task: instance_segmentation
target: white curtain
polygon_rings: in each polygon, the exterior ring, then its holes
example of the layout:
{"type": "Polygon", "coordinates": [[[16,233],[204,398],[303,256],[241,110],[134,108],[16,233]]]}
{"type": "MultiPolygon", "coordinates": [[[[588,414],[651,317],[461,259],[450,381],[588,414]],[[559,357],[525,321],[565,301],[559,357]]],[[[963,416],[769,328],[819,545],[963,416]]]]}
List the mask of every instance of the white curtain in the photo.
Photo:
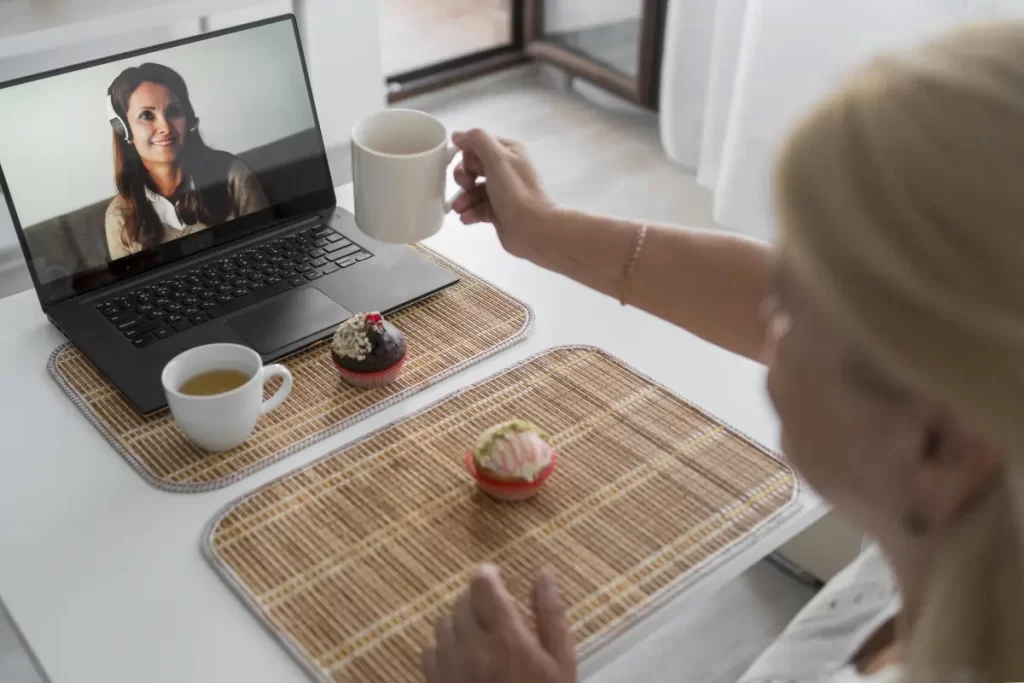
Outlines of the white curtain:
{"type": "Polygon", "coordinates": [[[665,151],[675,163],[696,173],[699,182],[715,192],[714,215],[719,226],[759,238],[773,239],[775,231],[770,199],[771,160],[790,125],[805,109],[835,86],[845,73],[877,53],[914,44],[955,25],[990,18],[1024,19],[1024,0],[670,0],[662,80],[661,129],[665,151]]]}

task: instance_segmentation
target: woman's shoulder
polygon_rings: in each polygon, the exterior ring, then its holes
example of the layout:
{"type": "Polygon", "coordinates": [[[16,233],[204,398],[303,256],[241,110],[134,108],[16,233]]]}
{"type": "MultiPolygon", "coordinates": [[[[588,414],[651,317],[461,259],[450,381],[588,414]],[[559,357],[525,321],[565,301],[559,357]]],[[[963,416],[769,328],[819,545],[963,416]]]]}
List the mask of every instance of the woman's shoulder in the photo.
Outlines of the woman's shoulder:
{"type": "Polygon", "coordinates": [[[261,184],[251,169],[240,159],[232,156],[227,175],[227,182],[229,190],[235,202],[238,215],[243,215],[267,208],[269,204],[261,184]]]}
{"type": "Polygon", "coordinates": [[[222,169],[229,182],[235,182],[254,175],[251,169],[238,157],[228,152],[210,149],[207,153],[204,163],[209,165],[212,168],[222,169]]]}
{"type": "Polygon", "coordinates": [[[113,220],[122,222],[126,220],[127,215],[130,209],[130,204],[122,195],[117,195],[108,203],[105,214],[108,224],[113,220]]]}
{"type": "Polygon", "coordinates": [[[117,259],[132,253],[133,249],[125,240],[124,229],[129,217],[131,208],[129,203],[124,197],[117,195],[109,202],[105,214],[105,235],[110,259],[117,259]]]}
{"type": "Polygon", "coordinates": [[[243,182],[255,177],[253,172],[242,160],[237,157],[232,157],[228,169],[228,175],[229,179],[238,182],[243,182]]]}

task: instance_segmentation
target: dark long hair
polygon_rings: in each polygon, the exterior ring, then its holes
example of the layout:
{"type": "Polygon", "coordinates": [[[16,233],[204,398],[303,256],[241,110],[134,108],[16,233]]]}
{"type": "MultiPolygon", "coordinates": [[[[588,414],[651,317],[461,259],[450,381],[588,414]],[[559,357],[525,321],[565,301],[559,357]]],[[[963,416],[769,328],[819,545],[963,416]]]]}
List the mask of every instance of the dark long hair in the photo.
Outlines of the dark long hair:
{"type": "MultiPolygon", "coordinates": [[[[186,114],[187,128],[180,165],[184,178],[177,195],[172,199],[179,217],[184,224],[204,223],[212,226],[225,221],[232,208],[227,182],[228,155],[217,153],[207,146],[198,130],[192,130],[198,122],[184,79],[173,69],[157,63],[146,63],[125,69],[112,83],[110,93],[114,110],[130,128],[127,115],[128,103],[135,90],[145,81],[165,86],[177,96],[186,114]]],[[[122,238],[126,244],[138,243],[147,248],[158,245],[162,240],[165,229],[146,196],[146,187],[156,191],[135,147],[114,131],[113,143],[116,190],[127,205],[122,238]]]]}

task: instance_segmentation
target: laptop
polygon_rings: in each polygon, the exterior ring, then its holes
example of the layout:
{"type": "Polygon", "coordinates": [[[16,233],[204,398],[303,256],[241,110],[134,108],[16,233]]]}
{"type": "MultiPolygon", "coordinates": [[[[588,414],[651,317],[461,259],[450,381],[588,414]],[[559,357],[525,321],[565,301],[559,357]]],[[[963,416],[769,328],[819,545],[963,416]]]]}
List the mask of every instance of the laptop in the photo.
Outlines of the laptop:
{"type": "Polygon", "coordinates": [[[0,126],[0,182],[43,310],[51,323],[109,379],[139,412],[150,413],[166,406],[160,380],[161,369],[172,357],[196,345],[227,342],[250,346],[268,362],[330,335],[338,324],[357,312],[391,312],[454,284],[458,278],[408,246],[379,243],[359,231],[351,214],[338,207],[294,17],[288,15],[0,84],[0,112],[16,125],[0,126]]]}

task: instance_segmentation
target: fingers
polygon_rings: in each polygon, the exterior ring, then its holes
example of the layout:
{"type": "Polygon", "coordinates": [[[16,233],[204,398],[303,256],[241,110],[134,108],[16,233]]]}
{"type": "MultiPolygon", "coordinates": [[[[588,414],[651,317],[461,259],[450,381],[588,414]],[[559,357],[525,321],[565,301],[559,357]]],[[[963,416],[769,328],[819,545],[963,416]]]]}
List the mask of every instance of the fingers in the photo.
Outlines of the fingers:
{"type": "Polygon", "coordinates": [[[451,676],[455,666],[455,658],[456,641],[451,617],[445,616],[435,623],[435,639],[434,666],[441,680],[447,681],[451,676]]]}
{"type": "Polygon", "coordinates": [[[436,652],[435,648],[429,647],[423,651],[421,658],[422,666],[425,677],[427,683],[444,683],[440,677],[438,670],[436,659],[436,652]]]}
{"type": "Polygon", "coordinates": [[[575,650],[569,625],[556,581],[552,573],[546,570],[540,576],[534,587],[534,608],[537,624],[538,637],[543,647],[564,669],[575,668],[575,650]]]}
{"type": "Polygon", "coordinates": [[[473,189],[477,184],[479,178],[485,176],[485,170],[483,164],[477,155],[471,152],[465,152],[461,163],[456,166],[454,173],[454,178],[459,186],[465,190],[473,189]]]}
{"type": "Polygon", "coordinates": [[[461,222],[465,225],[471,225],[480,223],[495,224],[494,216],[488,204],[481,204],[465,212],[460,216],[461,222]]]}
{"type": "Polygon", "coordinates": [[[466,153],[461,163],[456,166],[454,175],[457,182],[465,189],[469,189],[476,183],[477,179],[485,175],[485,170],[483,164],[477,156],[471,153],[466,153]]]}
{"type": "Polygon", "coordinates": [[[456,199],[452,205],[453,210],[457,213],[461,214],[473,207],[486,201],[487,197],[486,186],[479,186],[469,189],[456,199]]]}
{"type": "Polygon", "coordinates": [[[463,223],[467,225],[478,223],[494,223],[493,211],[488,199],[486,185],[480,185],[471,190],[466,192],[454,202],[453,209],[460,217],[463,223]]]}
{"type": "Polygon", "coordinates": [[[517,617],[509,595],[503,585],[498,568],[492,565],[485,565],[473,571],[470,581],[469,594],[474,617],[483,629],[487,631],[496,631],[506,626],[517,617]]]}
{"type": "Polygon", "coordinates": [[[462,644],[470,643],[484,634],[481,626],[477,621],[473,612],[470,596],[468,592],[464,592],[457,601],[454,607],[452,616],[453,624],[453,630],[456,641],[462,644]]]}
{"type": "Polygon", "coordinates": [[[522,144],[516,140],[508,138],[502,137],[497,137],[498,141],[508,150],[518,154],[523,150],[522,144]]]}
{"type": "Polygon", "coordinates": [[[505,148],[497,139],[482,129],[477,128],[466,132],[457,132],[452,135],[452,142],[465,153],[476,155],[485,167],[491,164],[496,163],[505,148]]]}
{"type": "Polygon", "coordinates": [[[462,165],[471,176],[479,177],[485,175],[485,168],[483,163],[479,156],[475,153],[470,151],[463,154],[462,165]]]}
{"type": "Polygon", "coordinates": [[[454,169],[453,177],[461,189],[469,191],[476,187],[478,175],[469,171],[461,164],[454,169]]]}
{"type": "Polygon", "coordinates": [[[569,627],[553,577],[548,572],[537,581],[534,594],[534,607],[538,624],[538,637],[534,637],[516,610],[496,567],[488,564],[475,570],[471,575],[469,587],[457,600],[450,615],[439,620],[435,627],[436,647],[425,649],[422,654],[422,668],[427,683],[455,683],[459,681],[536,680],[536,672],[547,671],[545,680],[576,680],[576,660],[569,627]],[[557,665],[559,675],[552,679],[553,665],[557,665]]]}

